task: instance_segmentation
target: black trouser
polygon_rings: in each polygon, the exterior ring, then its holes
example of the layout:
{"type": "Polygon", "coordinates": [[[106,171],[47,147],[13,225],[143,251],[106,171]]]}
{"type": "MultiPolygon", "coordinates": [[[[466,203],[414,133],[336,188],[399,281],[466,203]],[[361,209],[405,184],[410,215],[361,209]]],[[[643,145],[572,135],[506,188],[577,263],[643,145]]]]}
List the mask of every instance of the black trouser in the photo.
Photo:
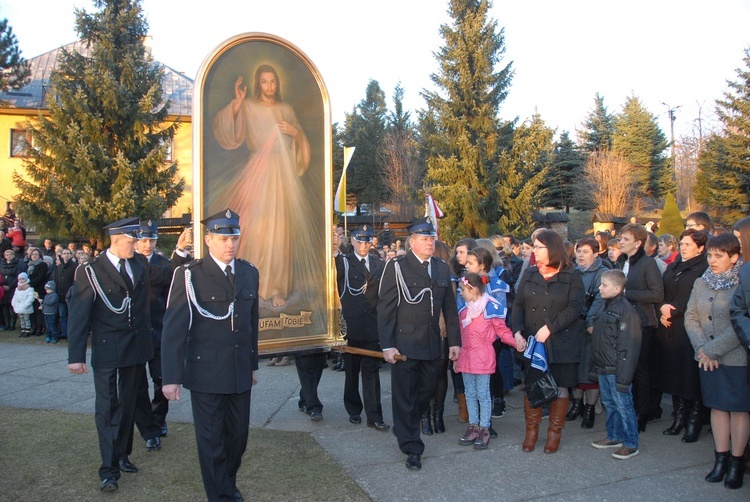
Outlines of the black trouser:
{"type": "Polygon", "coordinates": [[[300,405],[306,407],[306,412],[309,414],[315,411],[322,412],[323,406],[318,396],[318,385],[322,376],[323,369],[327,367],[327,357],[325,353],[295,355],[295,363],[301,387],[300,392],[300,405]]]}
{"type": "Polygon", "coordinates": [[[127,444],[132,435],[138,381],[145,370],[143,364],[121,368],[93,368],[95,391],[95,421],[97,429],[102,463],[99,470],[101,480],[111,477],[120,478],[119,460],[127,455],[127,444]]]}
{"type": "Polygon", "coordinates": [[[246,448],[248,436],[251,395],[251,390],[238,394],[217,394],[198,392],[191,389],[191,402],[195,427],[196,441],[202,477],[207,498],[210,502],[219,501],[235,501],[234,494],[236,490],[236,475],[246,448]]]}
{"type": "MultiPolygon", "coordinates": [[[[381,360],[373,357],[352,354],[344,352],[345,374],[344,403],[347,413],[351,416],[359,416],[364,408],[367,422],[379,422],[383,421],[379,372],[381,360]],[[360,371],[362,378],[362,398],[360,398],[359,387],[359,379],[360,371]]],[[[378,341],[347,340],[348,346],[370,350],[381,351],[378,341]]]]}
{"type": "Polygon", "coordinates": [[[443,410],[447,393],[448,385],[448,376],[450,359],[448,357],[449,348],[448,347],[447,338],[441,338],[441,357],[439,361],[438,372],[436,378],[436,384],[433,398],[436,410],[443,410]]]}
{"type": "Polygon", "coordinates": [[[637,365],[632,384],[634,403],[637,416],[649,416],[659,408],[660,393],[653,388],[652,375],[654,345],[657,327],[647,326],[642,328],[642,332],[641,349],[637,365]]]}
{"type": "Polygon", "coordinates": [[[440,363],[440,359],[430,360],[417,360],[411,358],[405,361],[400,361],[391,366],[392,404],[394,425],[393,431],[398,440],[400,450],[406,454],[422,454],[424,450],[424,445],[420,435],[421,427],[420,420],[423,413],[429,407],[430,401],[434,394],[440,363]]]}
{"type": "MultiPolygon", "coordinates": [[[[158,421],[153,410],[149,395],[149,385],[144,364],[144,370],[139,378],[136,402],[135,423],[144,441],[161,435],[161,422],[158,421]]],[[[127,453],[130,454],[132,450],[133,433],[131,428],[127,453]]]]}

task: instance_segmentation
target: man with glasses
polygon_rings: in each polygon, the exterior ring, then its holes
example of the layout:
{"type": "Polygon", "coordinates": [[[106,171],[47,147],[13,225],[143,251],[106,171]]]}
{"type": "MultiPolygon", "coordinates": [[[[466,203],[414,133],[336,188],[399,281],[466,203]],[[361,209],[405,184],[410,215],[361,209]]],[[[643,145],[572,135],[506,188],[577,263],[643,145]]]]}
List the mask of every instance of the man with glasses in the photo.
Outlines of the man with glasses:
{"type": "Polygon", "coordinates": [[[703,212],[693,212],[687,216],[685,230],[692,228],[699,231],[705,231],[712,235],[714,234],[715,228],[712,221],[710,217],[707,213],[703,212]]]}

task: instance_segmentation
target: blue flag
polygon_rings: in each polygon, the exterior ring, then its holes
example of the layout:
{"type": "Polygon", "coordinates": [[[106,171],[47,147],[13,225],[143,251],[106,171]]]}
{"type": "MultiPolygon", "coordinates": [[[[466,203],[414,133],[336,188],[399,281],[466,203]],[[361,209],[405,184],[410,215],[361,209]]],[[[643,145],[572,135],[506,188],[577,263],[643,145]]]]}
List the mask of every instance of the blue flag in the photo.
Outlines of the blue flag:
{"type": "Polygon", "coordinates": [[[535,368],[543,372],[548,372],[548,365],[545,344],[536,341],[535,337],[531,337],[529,337],[526,350],[524,352],[524,357],[531,360],[531,367],[535,368]]]}

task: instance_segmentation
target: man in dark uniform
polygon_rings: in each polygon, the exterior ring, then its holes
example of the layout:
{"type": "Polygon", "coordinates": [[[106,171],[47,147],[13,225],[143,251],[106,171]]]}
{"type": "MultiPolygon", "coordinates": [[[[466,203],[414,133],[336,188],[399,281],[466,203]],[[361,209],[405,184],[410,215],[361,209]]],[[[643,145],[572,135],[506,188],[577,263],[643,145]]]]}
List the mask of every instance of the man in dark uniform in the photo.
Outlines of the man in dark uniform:
{"type": "Polygon", "coordinates": [[[120,472],[137,472],[137,468],[126,458],[129,453],[127,443],[132,432],[138,383],[145,373],[145,363],[153,357],[153,343],[149,327],[148,271],[141,261],[133,258],[139,224],[138,218],[129,218],[107,225],[112,245],[102,255],[88,264],[77,268],[72,293],[68,321],[69,357],[69,371],[75,374],[88,373],[85,361],[89,326],[92,334],[91,357],[96,397],[96,423],[102,462],[99,472],[102,491],[117,491],[120,472]]]}
{"type": "Polygon", "coordinates": [[[406,255],[393,258],[386,263],[380,285],[378,309],[378,322],[380,342],[385,360],[392,364],[392,401],[394,429],[401,451],[408,455],[406,465],[409,470],[421,470],[421,457],[425,447],[420,436],[420,417],[428,407],[436,385],[441,347],[439,320],[442,312],[445,321],[449,348],[449,358],[454,361],[458,358],[461,344],[456,301],[451,284],[449,266],[442,260],[432,257],[435,249],[436,232],[429,218],[423,218],[413,222],[408,229],[410,250],[406,255]],[[395,356],[401,354],[408,360],[396,363],[395,356]]]}
{"type": "MultiPolygon", "coordinates": [[[[346,343],[351,347],[380,351],[377,318],[378,289],[384,266],[384,260],[369,253],[372,244],[373,234],[372,227],[366,225],[353,230],[351,239],[353,253],[336,255],[337,282],[342,311],[347,327],[346,343]]],[[[383,421],[379,372],[381,360],[371,357],[344,353],[345,373],[344,404],[351,423],[356,424],[362,423],[360,415],[363,409],[363,401],[368,426],[385,432],[391,428],[383,421]],[[362,399],[359,392],[359,379],[360,369],[362,374],[362,399]]]]}
{"type": "Polygon", "coordinates": [[[179,399],[182,384],[190,391],[199,460],[205,490],[209,501],[230,500],[244,500],[236,485],[236,476],[248,440],[251,389],[254,371],[258,369],[259,273],[253,265],[236,257],[240,231],[238,214],[227,209],[202,221],[206,230],[204,240],[209,252],[207,256],[175,269],[162,331],[163,394],[170,400],[179,399]]]}
{"type": "Polygon", "coordinates": [[[390,228],[389,222],[383,222],[383,228],[378,235],[378,245],[382,247],[383,246],[389,246],[395,242],[395,234],[390,228]]]}
{"type": "MultiPolygon", "coordinates": [[[[136,407],[135,422],[142,437],[146,442],[146,447],[149,452],[161,449],[161,437],[167,434],[166,416],[168,411],[168,401],[162,393],[161,358],[161,334],[167,298],[173,270],[170,261],[155,251],[158,238],[158,226],[153,220],[145,220],[140,222],[140,228],[136,245],[136,256],[150,271],[150,317],[154,347],[154,356],[148,363],[148,368],[154,387],[154,397],[152,402],[149,396],[149,385],[145,371],[139,386],[136,407]]],[[[132,432],[129,443],[132,444],[132,432]]]]}

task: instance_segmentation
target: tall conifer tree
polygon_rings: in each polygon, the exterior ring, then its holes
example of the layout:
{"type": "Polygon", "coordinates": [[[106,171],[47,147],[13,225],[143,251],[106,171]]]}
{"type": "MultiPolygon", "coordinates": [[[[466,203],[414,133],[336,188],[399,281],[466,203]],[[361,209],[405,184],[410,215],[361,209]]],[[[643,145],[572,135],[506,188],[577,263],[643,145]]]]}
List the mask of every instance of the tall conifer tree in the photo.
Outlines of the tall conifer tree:
{"type": "Polygon", "coordinates": [[[28,64],[22,56],[18,45],[18,41],[9,24],[7,19],[0,20],[0,92],[5,92],[11,89],[18,89],[24,85],[28,77],[30,72],[28,64]]]}
{"type": "Polygon", "coordinates": [[[615,119],[615,129],[612,146],[613,151],[622,153],[625,159],[635,168],[636,184],[634,196],[644,198],[659,199],[676,188],[671,170],[664,154],[668,144],[666,137],[656,122],[656,117],[648,111],[637,97],[631,96],[627,98],[622,111],[615,119]]]}
{"type": "Polygon", "coordinates": [[[513,204],[512,195],[505,199],[498,196],[498,179],[508,182],[498,171],[499,151],[502,146],[501,124],[498,117],[500,106],[507,96],[513,74],[511,64],[501,65],[505,51],[504,29],[498,29],[498,23],[487,15],[492,3],[486,0],[450,0],[448,11],[451,21],[440,28],[444,44],[436,55],[440,69],[430,77],[439,91],[423,91],[428,110],[421,115],[430,122],[422,131],[430,134],[422,139],[428,147],[426,183],[446,216],[441,222],[441,234],[449,243],[466,236],[487,236],[490,224],[498,221],[500,215],[506,212],[505,204],[513,204]]]}
{"type": "Polygon", "coordinates": [[[604,97],[597,93],[595,96],[595,104],[594,109],[590,111],[584,123],[584,129],[578,132],[578,138],[581,145],[582,149],[588,152],[594,152],[602,150],[607,150],[611,148],[614,129],[614,119],[613,115],[609,113],[607,108],[604,104],[604,97]]]}
{"type": "Polygon", "coordinates": [[[568,131],[564,131],[561,135],[559,140],[555,144],[548,175],[545,182],[545,194],[542,205],[563,209],[568,213],[571,206],[580,209],[590,209],[590,205],[583,201],[581,197],[577,197],[576,184],[583,174],[583,168],[585,160],[578,146],[570,139],[568,131]]]}
{"type": "Polygon", "coordinates": [[[707,140],[699,157],[695,200],[712,208],[713,213],[726,224],[731,224],[738,219],[747,215],[750,210],[750,48],[747,48],[743,60],[746,66],[737,70],[738,80],[728,82],[729,89],[724,93],[724,99],[716,101],[716,112],[722,123],[722,131],[707,140]]]}
{"type": "Polygon", "coordinates": [[[100,239],[105,224],[130,215],[156,219],[177,201],[183,190],[184,180],[176,181],[177,164],[166,161],[169,141],[174,135],[176,125],[165,126],[169,104],[164,102],[161,83],[163,72],[146,51],[142,41],[148,33],[139,0],[95,0],[96,12],[76,11],[76,28],[82,41],[90,47],[90,56],[74,52],[64,53],[58,69],[51,75],[51,90],[48,95],[49,117],[41,117],[28,125],[33,144],[25,167],[30,180],[14,173],[14,180],[21,191],[19,201],[25,216],[41,229],[57,235],[79,235],[100,239]]]}

